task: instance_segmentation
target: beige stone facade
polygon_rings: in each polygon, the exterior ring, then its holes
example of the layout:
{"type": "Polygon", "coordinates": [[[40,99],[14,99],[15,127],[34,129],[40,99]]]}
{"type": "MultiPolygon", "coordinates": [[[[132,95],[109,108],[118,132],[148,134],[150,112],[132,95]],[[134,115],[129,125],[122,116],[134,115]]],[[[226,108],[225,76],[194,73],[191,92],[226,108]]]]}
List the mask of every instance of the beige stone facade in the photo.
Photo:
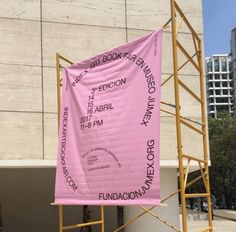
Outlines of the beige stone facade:
{"type": "MultiPolygon", "coordinates": [[[[8,232],[17,231],[31,232],[52,231],[58,231],[57,207],[53,207],[49,204],[54,201],[54,188],[56,156],[57,131],[56,55],[57,51],[72,61],[77,62],[118,46],[161,27],[170,19],[170,0],[41,0],[0,0],[0,7],[0,97],[1,101],[0,109],[0,200],[3,210],[4,231],[8,232]]],[[[161,112],[161,195],[162,199],[177,190],[177,154],[175,118],[161,112]]],[[[203,33],[201,0],[176,0],[201,38],[203,33]]],[[[166,80],[173,72],[171,32],[170,27],[165,30],[163,42],[162,81],[166,80]]],[[[202,155],[202,143],[201,136],[183,126],[183,151],[188,154],[202,155]]],[[[127,232],[151,232],[156,231],[169,232],[173,230],[155,221],[147,215],[126,229],[127,232]]],[[[185,116],[200,121],[200,105],[181,89],[181,113],[185,116]]],[[[175,226],[179,228],[178,195],[168,201],[168,206],[158,208],[156,212],[175,226]]],[[[194,68],[189,65],[181,71],[180,79],[199,95],[199,79],[194,68]]],[[[105,207],[105,231],[109,232],[117,228],[117,211],[115,207],[105,207]]],[[[71,207],[65,210],[65,225],[82,222],[82,207],[71,207]]],[[[192,55],[194,49],[191,36],[185,26],[180,29],[179,39],[192,55]]],[[[162,100],[174,104],[173,78],[162,89],[162,100]]],[[[138,213],[140,209],[133,207],[124,207],[124,221],[138,213]]],[[[91,208],[93,218],[99,218],[99,209],[91,208]]],[[[179,65],[186,61],[183,55],[179,55],[179,65]]],[[[94,226],[94,232],[100,231],[100,226],[94,226]]]]}
{"type": "MultiPolygon", "coordinates": [[[[0,109],[0,160],[26,159],[43,160],[56,160],[57,124],[56,87],[55,53],[58,52],[75,62],[79,61],[107,50],[143,35],[154,29],[159,29],[170,17],[170,3],[166,0],[152,0],[148,1],[138,0],[102,0],[98,1],[82,0],[61,1],[57,0],[2,0],[0,4],[0,29],[1,33],[0,40],[0,70],[1,74],[0,83],[0,96],[1,100],[0,109]]],[[[161,122],[161,160],[176,160],[175,119],[162,113],[161,122]]],[[[201,0],[179,0],[178,3],[189,18],[195,29],[201,37],[203,32],[202,21],[202,9],[201,0]]],[[[172,73],[172,51],[170,27],[164,32],[163,61],[162,69],[163,73],[163,80],[172,73]]],[[[187,93],[181,92],[182,110],[184,115],[198,120],[200,115],[199,106],[187,93]]],[[[181,78],[192,87],[193,91],[199,92],[199,81],[195,74],[194,69],[188,67],[183,70],[181,78]]],[[[194,134],[186,131],[185,136],[184,146],[190,153],[193,149],[197,154],[201,154],[201,138],[192,140],[194,134]]],[[[173,81],[170,81],[162,90],[162,100],[174,103],[173,81]]],[[[189,50],[193,49],[190,35],[184,26],[180,32],[180,39],[189,50]]],[[[184,56],[179,56],[180,64],[185,61],[184,56]]]]}

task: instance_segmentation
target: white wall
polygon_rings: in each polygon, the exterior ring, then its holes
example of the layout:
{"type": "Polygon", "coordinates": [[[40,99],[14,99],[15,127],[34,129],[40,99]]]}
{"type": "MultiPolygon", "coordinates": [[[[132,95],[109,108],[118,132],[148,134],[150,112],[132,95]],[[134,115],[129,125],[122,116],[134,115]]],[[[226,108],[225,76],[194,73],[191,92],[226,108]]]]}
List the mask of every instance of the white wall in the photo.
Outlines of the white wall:
{"type": "MultiPolygon", "coordinates": [[[[141,217],[126,227],[125,232],[152,232],[156,231],[161,232],[172,232],[173,230],[168,227],[162,223],[161,223],[151,215],[146,214],[141,217]]],[[[161,206],[152,211],[156,213],[170,223],[178,228],[179,228],[179,212],[178,195],[174,196],[165,202],[169,206],[161,206]]],[[[174,168],[171,169],[167,168],[162,168],[161,171],[161,199],[163,199],[170,194],[178,190],[177,183],[177,170],[174,168]]],[[[144,211],[138,207],[124,207],[124,218],[125,222],[139,214],[139,213],[144,211]]]]}

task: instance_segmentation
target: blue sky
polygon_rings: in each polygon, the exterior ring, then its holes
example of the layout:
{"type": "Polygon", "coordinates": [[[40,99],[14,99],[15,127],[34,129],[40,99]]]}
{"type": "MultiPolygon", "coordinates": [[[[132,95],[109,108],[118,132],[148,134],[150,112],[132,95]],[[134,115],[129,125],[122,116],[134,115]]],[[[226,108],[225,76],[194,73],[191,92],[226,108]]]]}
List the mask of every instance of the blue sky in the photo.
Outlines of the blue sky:
{"type": "Polygon", "coordinates": [[[204,34],[205,52],[205,56],[210,56],[213,54],[226,53],[230,53],[230,41],[231,31],[236,25],[236,0],[203,0],[203,6],[204,28],[204,34]]]}

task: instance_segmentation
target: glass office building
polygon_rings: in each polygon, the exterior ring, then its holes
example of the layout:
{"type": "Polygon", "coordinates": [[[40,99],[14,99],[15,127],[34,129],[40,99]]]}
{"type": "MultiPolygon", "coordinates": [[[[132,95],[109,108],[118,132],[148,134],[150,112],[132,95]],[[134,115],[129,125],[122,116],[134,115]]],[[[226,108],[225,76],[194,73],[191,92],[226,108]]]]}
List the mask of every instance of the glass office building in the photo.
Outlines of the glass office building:
{"type": "Polygon", "coordinates": [[[233,94],[233,88],[232,75],[229,73],[232,69],[232,62],[231,55],[225,54],[217,54],[206,58],[206,83],[207,97],[208,115],[217,118],[220,112],[224,112],[233,113],[233,104],[232,100],[233,94]]]}
{"type": "Polygon", "coordinates": [[[235,116],[236,114],[236,26],[231,32],[231,58],[232,56],[231,70],[230,75],[232,79],[232,95],[233,95],[232,99],[233,105],[234,103],[233,109],[235,116]]]}

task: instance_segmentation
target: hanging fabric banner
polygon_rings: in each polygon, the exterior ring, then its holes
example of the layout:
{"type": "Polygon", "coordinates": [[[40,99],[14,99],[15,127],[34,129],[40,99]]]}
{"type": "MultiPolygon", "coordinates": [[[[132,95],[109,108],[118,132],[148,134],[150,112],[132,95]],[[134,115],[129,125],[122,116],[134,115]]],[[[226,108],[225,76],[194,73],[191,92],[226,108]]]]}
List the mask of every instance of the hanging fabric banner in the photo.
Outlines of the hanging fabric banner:
{"type": "Polygon", "coordinates": [[[159,169],[160,119],[160,93],[162,46],[162,31],[156,31],[109,51],[64,69],[62,89],[62,97],[59,136],[55,196],[55,204],[67,205],[160,205],[160,173],[159,169]]]}

